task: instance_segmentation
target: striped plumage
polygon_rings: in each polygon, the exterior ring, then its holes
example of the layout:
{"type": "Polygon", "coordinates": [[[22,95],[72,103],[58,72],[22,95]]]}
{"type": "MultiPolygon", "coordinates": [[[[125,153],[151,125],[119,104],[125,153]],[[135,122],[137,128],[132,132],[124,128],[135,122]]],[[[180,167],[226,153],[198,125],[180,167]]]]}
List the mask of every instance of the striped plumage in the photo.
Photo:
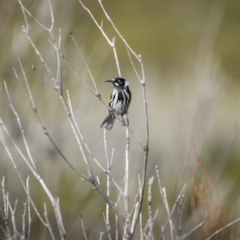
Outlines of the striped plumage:
{"type": "Polygon", "coordinates": [[[113,126],[114,122],[116,118],[115,113],[116,115],[120,115],[122,116],[127,113],[131,100],[131,93],[129,89],[129,85],[128,81],[123,78],[117,77],[111,80],[107,80],[106,82],[111,82],[114,86],[114,88],[110,97],[109,103],[109,107],[110,107],[112,111],[109,111],[109,115],[106,118],[101,125],[101,128],[106,128],[107,130],[111,130],[113,126]]]}

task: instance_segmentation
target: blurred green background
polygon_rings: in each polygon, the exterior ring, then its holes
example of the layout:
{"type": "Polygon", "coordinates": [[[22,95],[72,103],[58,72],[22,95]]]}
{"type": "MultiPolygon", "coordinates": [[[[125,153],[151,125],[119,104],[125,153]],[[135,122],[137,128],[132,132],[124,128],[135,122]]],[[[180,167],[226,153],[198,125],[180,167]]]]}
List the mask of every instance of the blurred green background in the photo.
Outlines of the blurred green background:
{"type": "MultiPolygon", "coordinates": [[[[240,2],[236,0],[217,1],[196,0],[168,1],[146,0],[116,1],[104,0],[103,4],[120,32],[126,39],[135,52],[142,55],[145,70],[150,129],[150,153],[148,171],[148,178],[155,175],[154,165],[159,165],[163,185],[167,191],[170,207],[174,203],[183,185],[187,183],[186,203],[183,218],[183,232],[187,232],[200,221],[206,221],[205,226],[188,239],[203,239],[228,222],[240,216],[240,190],[240,153],[239,149],[240,107],[240,2]]],[[[45,79],[49,80],[47,73],[21,29],[25,23],[18,1],[0,1],[0,10],[0,70],[1,74],[0,85],[0,117],[8,128],[16,142],[24,149],[23,141],[14,116],[10,109],[4,88],[3,79],[7,83],[14,105],[20,116],[27,139],[40,173],[54,195],[60,198],[65,226],[69,239],[75,239],[81,235],[80,224],[80,211],[82,213],[90,239],[96,239],[105,228],[103,219],[104,203],[98,193],[69,169],[45,136],[16,80],[13,70],[14,68],[23,82],[23,78],[18,61],[20,57],[27,76],[36,106],[43,121],[57,145],[71,162],[79,169],[86,173],[81,155],[65,114],[57,96],[51,88],[40,80],[32,70],[32,63],[45,79]]],[[[61,27],[61,50],[80,77],[93,89],[93,85],[86,69],[68,33],[72,32],[91,70],[103,99],[107,101],[112,88],[103,81],[118,75],[112,50],[88,14],[77,1],[61,1],[52,1],[55,19],[54,32],[56,40],[61,27]]],[[[62,60],[64,94],[69,90],[76,118],[85,139],[93,153],[104,166],[106,165],[103,141],[103,131],[99,127],[107,113],[107,109],[77,80],[62,60]]],[[[97,1],[85,1],[99,23],[103,20],[103,27],[110,38],[116,37],[116,45],[122,76],[129,80],[133,97],[129,111],[130,127],[140,139],[145,139],[142,90],[132,67],[125,48],[107,21],[97,1]]],[[[19,225],[21,221],[22,203],[26,197],[4,148],[0,145],[1,152],[0,163],[0,177],[6,176],[6,186],[12,203],[18,197],[19,225]]],[[[124,172],[124,156],[125,132],[117,121],[112,131],[107,134],[109,155],[114,147],[114,156],[112,174],[120,185],[124,172]]],[[[56,55],[49,41],[50,36],[29,17],[31,37],[54,74],[56,73],[56,55]]],[[[133,202],[138,184],[136,176],[141,172],[142,156],[141,148],[133,137],[131,137],[130,166],[131,179],[130,186],[130,202],[133,202]]],[[[38,208],[42,211],[46,196],[16,152],[8,138],[7,142],[23,176],[30,176],[30,190],[38,208]]],[[[43,24],[49,27],[51,23],[48,1],[31,1],[27,0],[23,2],[28,10],[43,24]]],[[[159,236],[161,225],[165,223],[167,216],[161,200],[155,178],[153,197],[153,207],[160,210],[155,227],[155,235],[159,236]]],[[[41,239],[46,239],[50,237],[33,212],[32,232],[41,239]]],[[[214,239],[238,239],[240,225],[237,224],[214,239]]],[[[96,165],[93,169],[105,186],[105,177],[96,165]]],[[[116,202],[117,192],[112,189],[112,197],[116,202]]],[[[48,201],[50,219],[54,221],[48,201]]],[[[0,204],[2,209],[2,198],[0,204]]]]}

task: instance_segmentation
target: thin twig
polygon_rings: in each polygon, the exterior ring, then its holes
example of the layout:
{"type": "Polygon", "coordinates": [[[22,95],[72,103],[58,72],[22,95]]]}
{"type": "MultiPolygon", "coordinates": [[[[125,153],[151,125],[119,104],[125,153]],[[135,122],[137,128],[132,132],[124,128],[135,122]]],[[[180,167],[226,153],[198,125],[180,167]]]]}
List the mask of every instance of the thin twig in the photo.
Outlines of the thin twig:
{"type": "Polygon", "coordinates": [[[102,240],[102,238],[104,234],[104,232],[100,232],[100,236],[99,240],[102,240]]]}
{"type": "Polygon", "coordinates": [[[31,167],[33,170],[33,171],[37,173],[37,171],[36,166],[34,162],[31,154],[28,145],[24,132],[20,119],[19,115],[18,114],[14,108],[13,105],[10,95],[8,91],[8,89],[5,81],[4,80],[4,85],[7,95],[10,105],[11,108],[16,118],[19,128],[21,132],[22,138],[24,142],[24,145],[28,155],[29,160],[30,160],[28,165],[31,165],[31,167]]]}
{"type": "Polygon", "coordinates": [[[28,231],[27,236],[30,237],[31,227],[31,209],[30,205],[31,201],[30,195],[29,184],[29,177],[28,175],[26,182],[27,198],[27,204],[28,220],[28,231]]]}
{"type": "MultiPolygon", "coordinates": [[[[184,193],[186,189],[186,185],[184,185],[179,194],[172,208],[171,212],[169,212],[169,209],[167,201],[165,197],[164,190],[163,192],[164,188],[162,186],[160,178],[160,174],[159,171],[158,166],[155,166],[157,178],[159,186],[160,193],[165,207],[168,214],[168,218],[165,224],[162,229],[163,229],[162,233],[160,237],[160,240],[164,238],[164,233],[167,227],[169,222],[171,221],[171,217],[177,205],[177,204],[181,198],[184,193]]],[[[170,225],[170,229],[172,229],[173,226],[170,225]]]]}
{"type": "MultiPolygon", "coordinates": [[[[104,129],[104,147],[106,159],[107,170],[109,174],[108,176],[107,174],[107,195],[109,198],[110,194],[110,176],[109,178],[110,173],[110,169],[111,169],[109,161],[107,148],[106,133],[106,129],[104,129]]],[[[111,229],[109,219],[109,206],[106,202],[106,226],[108,237],[108,239],[111,239],[111,233],[110,235],[111,229]]]]}
{"type": "MultiPolygon", "coordinates": [[[[21,83],[17,73],[14,70],[16,78],[19,84],[22,91],[30,105],[34,113],[36,118],[40,124],[42,128],[44,133],[47,137],[53,146],[66,163],[67,163],[72,170],[73,170],[84,179],[87,180],[87,177],[85,176],[76,169],[69,161],[64,155],[53,140],[46,127],[43,123],[39,115],[33,99],[31,91],[29,87],[29,85],[24,69],[21,67],[22,72],[25,77],[24,76],[25,84],[26,85],[28,92],[28,96],[26,93],[21,83]]],[[[20,66],[22,66],[20,58],[19,60],[20,66]]]]}
{"type": "Polygon", "coordinates": [[[148,182],[148,209],[149,221],[148,219],[149,223],[149,230],[148,239],[153,239],[153,223],[152,208],[152,188],[154,177],[151,177],[148,182]]]}
{"type": "Polygon", "coordinates": [[[205,240],[212,240],[215,235],[216,235],[227,228],[240,221],[240,218],[237,218],[237,219],[229,223],[223,227],[216,231],[205,240]]]}
{"type": "Polygon", "coordinates": [[[138,79],[141,79],[138,73],[133,61],[128,47],[126,47],[126,48],[128,55],[128,56],[130,60],[130,62],[136,75],[138,79]]]}
{"type": "MultiPolygon", "coordinates": [[[[129,202],[128,190],[129,180],[129,158],[130,140],[129,131],[126,127],[126,140],[125,157],[125,169],[124,186],[124,202],[126,222],[126,227],[127,235],[129,235],[130,231],[130,225],[129,202]]],[[[127,126],[128,124],[128,118],[127,114],[125,114],[126,120],[127,126]]]]}
{"type": "Polygon", "coordinates": [[[43,78],[37,70],[34,64],[32,64],[32,69],[36,75],[37,75],[39,79],[46,83],[49,87],[55,90],[55,86],[51,85],[48,81],[43,78]]]}
{"type": "MultiPolygon", "coordinates": [[[[135,53],[129,45],[126,40],[120,33],[116,27],[108,14],[105,9],[103,5],[102,4],[102,0],[98,0],[101,7],[107,19],[111,24],[113,28],[118,35],[124,43],[126,46],[134,56],[138,59],[139,56],[135,53]]],[[[84,8],[85,6],[81,3],[84,8]]]]}
{"type": "Polygon", "coordinates": [[[25,202],[23,202],[23,207],[22,222],[22,237],[23,239],[27,239],[28,238],[26,230],[26,217],[27,205],[27,201],[25,202]]]}
{"type": "Polygon", "coordinates": [[[71,111],[68,106],[63,95],[59,95],[59,98],[62,104],[64,110],[66,114],[71,127],[77,141],[78,145],[80,151],[84,161],[87,168],[88,173],[88,177],[89,179],[93,179],[94,177],[90,162],[88,157],[87,156],[86,151],[83,145],[82,138],[77,126],[76,122],[73,115],[72,116],[71,111]]]}
{"type": "Polygon", "coordinates": [[[82,59],[87,70],[94,86],[96,93],[96,95],[99,95],[99,92],[97,88],[96,83],[94,79],[93,75],[84,57],[81,50],[80,49],[73,35],[73,33],[69,31],[70,36],[79,54],[82,59]]]}
{"type": "Polygon", "coordinates": [[[44,214],[47,225],[47,229],[49,230],[50,235],[53,240],[55,240],[55,237],[49,221],[48,216],[46,204],[44,202],[44,214]]]}
{"type": "Polygon", "coordinates": [[[85,231],[85,227],[84,226],[82,213],[80,213],[80,217],[81,225],[83,231],[84,239],[87,240],[87,236],[85,231]]]}
{"type": "MultiPolygon", "coordinates": [[[[48,226],[47,225],[42,218],[35,205],[33,201],[30,196],[27,192],[28,192],[27,187],[26,187],[20,174],[13,158],[11,153],[8,148],[2,135],[2,131],[0,127],[0,140],[1,140],[8,155],[14,167],[15,171],[16,171],[22,185],[25,191],[29,197],[29,199],[38,217],[44,226],[48,226]]],[[[22,158],[25,163],[27,162],[26,158],[25,157],[14,141],[10,138],[15,148],[22,158]]],[[[3,129],[7,134],[9,138],[10,136],[10,135],[8,131],[4,125],[5,124],[1,123],[3,129]]]]}
{"type": "Polygon", "coordinates": [[[114,55],[117,68],[118,76],[121,77],[121,73],[119,63],[118,56],[117,55],[117,51],[115,45],[115,36],[112,41],[112,46],[114,55]]]}
{"type": "MultiPolygon", "coordinates": [[[[150,227],[150,219],[148,219],[146,225],[145,223],[145,228],[144,226],[143,231],[143,232],[145,236],[147,231],[150,227]]],[[[152,219],[152,221],[151,225],[153,226],[154,223],[157,217],[159,210],[156,210],[156,211],[152,219]]]]}
{"type": "Polygon", "coordinates": [[[182,239],[182,217],[183,211],[185,200],[185,196],[186,195],[182,194],[179,201],[177,203],[178,208],[177,211],[177,239],[182,239]]]}
{"type": "Polygon", "coordinates": [[[142,218],[142,214],[140,213],[139,221],[140,227],[140,236],[141,236],[140,240],[141,240],[145,239],[143,237],[144,234],[143,229],[142,218]]]}
{"type": "Polygon", "coordinates": [[[112,240],[111,233],[109,226],[109,225],[106,220],[106,218],[103,212],[103,215],[105,226],[106,227],[108,240],[112,240]]]}
{"type": "Polygon", "coordinates": [[[204,222],[202,222],[200,223],[192,229],[186,234],[184,235],[180,238],[181,240],[186,238],[199,228],[203,226],[204,224],[204,222]]]}
{"type": "MultiPolygon", "coordinates": [[[[1,209],[1,213],[5,224],[6,230],[2,228],[4,233],[5,233],[6,238],[9,239],[11,236],[9,225],[9,213],[8,208],[9,210],[8,205],[8,193],[5,193],[5,178],[3,175],[2,186],[2,190],[3,202],[4,208],[3,213],[1,209]]],[[[1,138],[4,136],[0,136],[1,138]]]]}
{"type": "Polygon", "coordinates": [[[115,227],[116,225],[115,229],[116,228],[115,232],[116,230],[115,239],[116,240],[118,240],[118,234],[119,236],[118,229],[118,217],[116,214],[115,219],[115,227]]]}
{"type": "Polygon", "coordinates": [[[22,3],[21,0],[17,0],[20,5],[22,9],[23,12],[24,10],[24,16],[27,27],[29,28],[29,26],[25,12],[40,26],[47,31],[52,31],[52,27],[54,22],[54,18],[51,4],[50,0],[48,0],[50,6],[51,16],[51,24],[50,28],[45,27],[43,24],[42,24],[33,16],[32,15],[26,8],[22,3]]]}
{"type": "Polygon", "coordinates": [[[16,210],[18,201],[17,199],[15,200],[14,207],[11,206],[9,199],[8,200],[8,206],[11,213],[11,218],[13,230],[13,239],[14,239],[18,236],[20,239],[20,235],[18,231],[16,226],[15,215],[16,210]]]}
{"type": "MultiPolygon", "coordinates": [[[[59,229],[61,240],[66,239],[66,233],[63,225],[61,213],[59,205],[58,199],[53,197],[52,194],[43,180],[39,174],[38,175],[37,169],[34,169],[33,167],[20,150],[15,143],[16,150],[17,149],[25,163],[26,163],[29,169],[30,169],[34,176],[39,182],[50,200],[52,204],[57,221],[59,229]]],[[[17,120],[18,126],[22,133],[22,137],[25,137],[24,133],[19,116],[14,107],[11,100],[7,87],[6,82],[4,82],[5,87],[8,98],[9,98],[10,106],[17,120]]],[[[17,170],[14,160],[13,159],[6,145],[2,139],[1,139],[4,145],[5,149],[6,149],[11,160],[15,167],[17,170]]],[[[25,147],[27,149],[29,149],[28,145],[26,141],[24,141],[25,147]]],[[[17,169],[18,175],[21,180],[21,176],[17,169]]],[[[22,186],[23,184],[25,190],[26,192],[26,188],[23,182],[22,181],[22,186]]],[[[10,141],[14,142],[13,140],[10,141]]]]}
{"type": "Polygon", "coordinates": [[[107,36],[102,27],[102,23],[101,26],[94,17],[90,10],[83,4],[81,0],[79,0],[79,1],[82,6],[89,14],[93,20],[97,27],[98,27],[102,34],[105,38],[110,46],[113,47],[113,43],[107,36]]]}

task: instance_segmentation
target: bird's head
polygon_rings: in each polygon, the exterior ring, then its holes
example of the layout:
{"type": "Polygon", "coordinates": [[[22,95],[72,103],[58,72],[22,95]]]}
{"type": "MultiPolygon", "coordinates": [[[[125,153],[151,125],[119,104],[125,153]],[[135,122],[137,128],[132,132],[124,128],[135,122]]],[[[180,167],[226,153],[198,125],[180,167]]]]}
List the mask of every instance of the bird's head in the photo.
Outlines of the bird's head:
{"type": "Polygon", "coordinates": [[[110,80],[106,80],[106,82],[108,82],[112,83],[115,87],[123,89],[127,87],[129,84],[127,80],[123,78],[117,77],[115,78],[110,80]]]}

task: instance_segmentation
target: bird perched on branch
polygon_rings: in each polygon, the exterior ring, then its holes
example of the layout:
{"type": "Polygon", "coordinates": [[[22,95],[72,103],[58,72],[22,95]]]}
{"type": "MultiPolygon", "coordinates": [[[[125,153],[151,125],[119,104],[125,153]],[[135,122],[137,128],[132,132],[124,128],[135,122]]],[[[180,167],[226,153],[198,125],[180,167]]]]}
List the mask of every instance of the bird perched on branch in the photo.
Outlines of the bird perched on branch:
{"type": "Polygon", "coordinates": [[[111,130],[113,126],[114,122],[116,118],[116,115],[120,115],[122,118],[124,125],[123,115],[127,113],[131,100],[131,94],[128,81],[125,79],[120,77],[116,77],[116,78],[110,80],[106,80],[106,82],[109,82],[113,84],[114,88],[110,96],[109,103],[110,111],[109,109],[109,114],[105,119],[101,125],[101,128],[104,128],[108,130],[111,130]]]}

